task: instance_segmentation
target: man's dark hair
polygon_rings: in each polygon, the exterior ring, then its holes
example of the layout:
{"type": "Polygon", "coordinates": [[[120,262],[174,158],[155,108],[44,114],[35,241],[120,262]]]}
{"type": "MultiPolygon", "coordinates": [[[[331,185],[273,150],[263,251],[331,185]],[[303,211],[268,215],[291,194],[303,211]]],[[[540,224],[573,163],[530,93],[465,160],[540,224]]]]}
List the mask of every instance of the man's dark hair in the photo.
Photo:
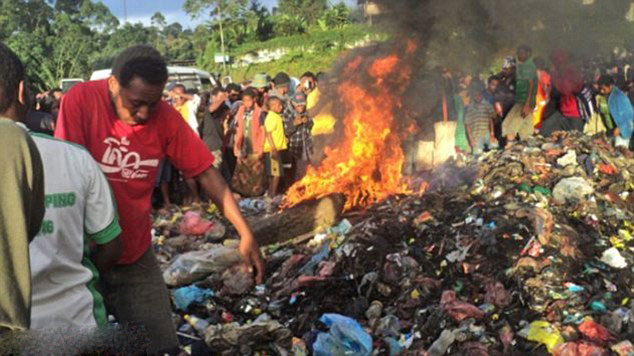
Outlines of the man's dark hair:
{"type": "Polygon", "coordinates": [[[227,90],[225,88],[221,87],[216,87],[211,91],[211,95],[214,96],[215,96],[222,92],[227,92],[227,90]]]}
{"type": "Polygon", "coordinates": [[[259,95],[258,90],[252,87],[248,87],[243,93],[242,95],[243,97],[247,96],[251,97],[255,99],[258,98],[259,95]]]}
{"type": "Polygon", "coordinates": [[[227,92],[234,91],[240,92],[241,90],[241,86],[236,83],[229,83],[226,88],[227,92]]]}
{"type": "Polygon", "coordinates": [[[304,73],[300,78],[304,78],[305,77],[310,78],[314,80],[316,80],[316,75],[312,72],[308,71],[304,73]]]}
{"type": "Polygon", "coordinates": [[[602,75],[599,79],[598,83],[600,87],[603,86],[613,86],[614,84],[614,78],[608,75],[602,75]]]}
{"type": "Polygon", "coordinates": [[[134,77],[138,77],[148,84],[153,85],[164,85],[168,78],[168,73],[166,64],[160,53],[153,47],[145,45],[137,45],[128,48],[118,55],[113,64],[112,73],[116,78],[121,86],[126,87],[134,77]]]}
{"type": "Polygon", "coordinates": [[[10,108],[17,98],[20,80],[21,81],[25,80],[25,70],[23,64],[14,52],[4,44],[0,42],[0,113],[4,113],[10,108]]]}
{"type": "Polygon", "coordinates": [[[288,74],[284,72],[280,72],[278,73],[277,73],[273,80],[274,84],[278,86],[282,86],[285,85],[290,84],[291,80],[288,74]]]}
{"type": "Polygon", "coordinates": [[[519,47],[518,45],[517,51],[523,50],[524,51],[528,53],[532,53],[532,48],[530,46],[526,45],[520,45],[519,47]]]}
{"type": "Polygon", "coordinates": [[[487,81],[487,84],[489,84],[493,81],[496,80],[501,82],[501,78],[500,77],[496,75],[493,75],[489,77],[487,81]]]}
{"type": "Polygon", "coordinates": [[[178,83],[179,84],[175,84],[172,88],[172,90],[177,90],[175,89],[179,88],[184,92],[182,93],[186,93],[187,89],[186,89],[185,85],[178,83]]]}

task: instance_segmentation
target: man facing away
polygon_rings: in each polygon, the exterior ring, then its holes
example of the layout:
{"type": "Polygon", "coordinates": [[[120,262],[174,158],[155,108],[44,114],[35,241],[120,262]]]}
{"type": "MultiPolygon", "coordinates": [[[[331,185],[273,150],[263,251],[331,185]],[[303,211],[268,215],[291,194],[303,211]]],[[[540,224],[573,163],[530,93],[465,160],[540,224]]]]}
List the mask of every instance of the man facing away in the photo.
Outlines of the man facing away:
{"type": "MultiPolygon", "coordinates": [[[[31,288],[28,244],[39,231],[44,212],[44,185],[42,164],[39,153],[33,142],[22,128],[13,122],[25,119],[29,108],[28,95],[25,88],[25,73],[23,65],[15,54],[4,44],[0,43],[0,142],[2,142],[2,152],[0,156],[0,292],[0,337],[5,336],[10,331],[19,331],[27,329],[30,324],[31,288]]],[[[4,354],[2,342],[0,338],[0,352],[4,354]]]]}
{"type": "Polygon", "coordinates": [[[537,69],[531,57],[531,48],[527,46],[520,46],[517,50],[517,55],[518,63],[516,71],[516,79],[515,104],[505,118],[502,125],[502,133],[506,138],[508,144],[512,144],[517,135],[523,140],[529,137],[533,134],[533,120],[532,115],[535,104],[535,99],[537,87],[537,69]]]}
{"type": "MultiPolygon", "coordinates": [[[[76,145],[42,134],[30,133],[41,155],[44,169],[44,185],[45,191],[44,206],[46,210],[42,226],[34,240],[29,244],[32,290],[31,329],[42,330],[62,327],[75,332],[107,325],[107,320],[102,296],[95,288],[100,273],[106,272],[120,256],[120,242],[118,238],[121,231],[109,185],[99,167],[86,150],[76,145]],[[96,243],[96,252],[90,257],[89,242],[96,243]]],[[[15,120],[26,129],[19,116],[13,116],[15,120]]]]}
{"type": "Polygon", "coordinates": [[[212,167],[214,158],[201,140],[174,109],[160,99],[168,77],[166,64],[158,51],[148,46],[134,46],[124,50],[116,59],[109,79],[78,84],[69,91],[63,101],[55,133],[57,137],[83,145],[98,163],[111,185],[118,207],[122,231],[121,238],[123,246],[122,255],[117,265],[105,274],[103,286],[107,306],[120,323],[144,326],[150,338],[148,354],[178,353],[178,342],[171,316],[171,309],[168,292],[151,245],[151,196],[160,159],[166,157],[189,178],[195,178],[207,194],[235,227],[241,238],[239,249],[246,264],[256,267],[256,282],[261,283],[264,268],[259,248],[250,229],[241,215],[229,188],[216,169],[212,167]]]}

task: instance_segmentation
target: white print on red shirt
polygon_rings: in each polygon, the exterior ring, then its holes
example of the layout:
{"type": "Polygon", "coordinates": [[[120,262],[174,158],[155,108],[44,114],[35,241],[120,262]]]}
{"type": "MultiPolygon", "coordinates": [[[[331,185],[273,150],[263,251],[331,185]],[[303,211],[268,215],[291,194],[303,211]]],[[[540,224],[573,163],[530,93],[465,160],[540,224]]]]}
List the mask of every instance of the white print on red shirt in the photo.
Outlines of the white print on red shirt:
{"type": "Polygon", "coordinates": [[[99,165],[104,173],[109,174],[120,173],[122,178],[127,179],[145,179],[148,175],[149,171],[140,167],[158,167],[159,163],[159,159],[153,159],[141,160],[139,153],[132,151],[131,153],[128,148],[130,141],[124,136],[120,141],[113,137],[109,137],[102,141],[108,145],[99,165]]]}

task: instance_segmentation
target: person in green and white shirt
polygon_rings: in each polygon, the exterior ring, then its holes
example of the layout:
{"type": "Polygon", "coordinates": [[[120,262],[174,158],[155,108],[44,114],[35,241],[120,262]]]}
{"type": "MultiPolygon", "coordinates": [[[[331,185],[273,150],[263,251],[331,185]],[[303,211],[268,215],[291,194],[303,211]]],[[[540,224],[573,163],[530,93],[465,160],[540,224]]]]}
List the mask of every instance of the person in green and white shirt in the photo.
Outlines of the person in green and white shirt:
{"type": "Polygon", "coordinates": [[[107,324],[106,312],[103,298],[96,289],[99,274],[108,270],[120,257],[121,245],[118,237],[121,233],[114,201],[107,180],[90,154],[83,147],[42,134],[30,133],[41,155],[44,168],[45,186],[45,216],[39,233],[29,245],[32,286],[31,329],[48,329],[60,326],[83,328],[103,326],[107,324]],[[96,246],[91,256],[91,245],[96,246]]]}

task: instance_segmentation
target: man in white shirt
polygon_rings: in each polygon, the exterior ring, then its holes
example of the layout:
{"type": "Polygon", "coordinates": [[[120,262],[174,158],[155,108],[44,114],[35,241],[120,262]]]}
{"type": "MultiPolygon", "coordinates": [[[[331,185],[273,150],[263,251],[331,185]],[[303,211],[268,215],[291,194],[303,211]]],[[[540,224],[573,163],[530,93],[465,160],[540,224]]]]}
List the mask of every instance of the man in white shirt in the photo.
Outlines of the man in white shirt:
{"type": "Polygon", "coordinates": [[[60,326],[81,329],[100,327],[107,324],[106,312],[103,298],[95,288],[100,274],[105,272],[120,258],[121,244],[118,237],[121,232],[114,202],[108,182],[93,158],[83,147],[42,134],[30,133],[42,157],[45,181],[45,216],[39,233],[29,245],[32,285],[31,329],[48,329],[60,326]],[[93,243],[95,247],[91,254],[93,243]]]}
{"type": "MultiPolygon", "coordinates": [[[[101,170],[88,151],[78,145],[56,139],[50,136],[31,132],[31,136],[40,154],[44,170],[44,206],[45,212],[39,232],[28,245],[31,276],[31,329],[53,329],[59,327],[74,329],[96,328],[107,324],[105,307],[102,296],[95,289],[100,273],[106,271],[120,258],[121,246],[118,236],[121,232],[115,205],[109,184],[101,170]],[[95,243],[95,252],[91,255],[90,243],[95,243]]],[[[19,116],[7,117],[17,122],[24,130],[28,130],[19,116]]]]}

